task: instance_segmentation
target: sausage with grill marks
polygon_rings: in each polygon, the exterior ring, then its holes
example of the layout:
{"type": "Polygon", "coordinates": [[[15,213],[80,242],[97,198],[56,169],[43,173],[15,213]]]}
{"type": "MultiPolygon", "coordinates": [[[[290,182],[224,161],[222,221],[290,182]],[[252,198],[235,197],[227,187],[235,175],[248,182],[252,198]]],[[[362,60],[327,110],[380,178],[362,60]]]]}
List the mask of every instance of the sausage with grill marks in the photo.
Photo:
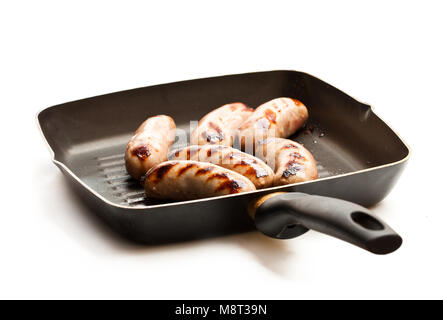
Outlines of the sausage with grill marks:
{"type": "Polygon", "coordinates": [[[255,186],[258,189],[264,188],[272,186],[274,174],[273,170],[261,160],[249,154],[244,153],[238,150],[228,146],[218,145],[213,145],[195,146],[195,145],[172,151],[169,156],[169,160],[192,160],[212,163],[236,172],[248,178],[255,186]]]}
{"type": "Polygon", "coordinates": [[[169,148],[174,143],[176,125],[171,117],[164,115],[157,115],[159,116],[150,117],[140,125],[127,145],[125,155],[125,162],[128,173],[135,179],[140,179],[149,169],[167,159],[169,148]]]}
{"type": "Polygon", "coordinates": [[[239,126],[253,113],[253,109],[248,107],[242,103],[231,103],[220,107],[207,114],[199,121],[198,125],[191,134],[190,141],[192,145],[198,145],[215,144],[231,146],[233,145],[235,133],[239,126]]]}
{"type": "Polygon", "coordinates": [[[252,115],[243,123],[239,126],[238,133],[239,139],[243,148],[247,148],[251,145],[253,146],[258,142],[267,138],[275,137],[280,138],[287,138],[293,134],[304,124],[308,117],[308,111],[305,105],[296,99],[283,97],[281,98],[277,98],[267,102],[256,108],[252,115]]]}
{"type": "Polygon", "coordinates": [[[167,161],[160,164],[148,171],[144,184],[146,195],[153,198],[175,200],[188,200],[232,194],[256,190],[255,186],[250,180],[236,172],[227,169],[213,164],[202,162],[183,160],[167,161]]]}
{"type": "Polygon", "coordinates": [[[308,150],[298,143],[291,140],[279,138],[269,138],[258,143],[255,150],[255,155],[267,163],[270,167],[274,168],[274,186],[296,183],[306,181],[313,180],[318,178],[318,173],[315,160],[311,153],[308,150]]]}

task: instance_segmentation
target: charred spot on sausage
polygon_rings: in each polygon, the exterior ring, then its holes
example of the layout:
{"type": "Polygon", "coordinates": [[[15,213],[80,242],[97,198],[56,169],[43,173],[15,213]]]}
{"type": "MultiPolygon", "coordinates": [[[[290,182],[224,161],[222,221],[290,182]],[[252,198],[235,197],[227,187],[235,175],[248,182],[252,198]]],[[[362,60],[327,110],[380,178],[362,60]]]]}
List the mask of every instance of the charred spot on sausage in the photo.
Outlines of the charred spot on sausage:
{"type": "Polygon", "coordinates": [[[137,147],[132,150],[133,155],[137,156],[140,160],[144,160],[148,158],[150,155],[151,154],[149,149],[146,145],[142,145],[142,146],[137,147]]]}
{"type": "Polygon", "coordinates": [[[216,192],[222,191],[223,190],[228,189],[230,194],[237,193],[241,190],[242,187],[244,187],[244,183],[242,181],[238,180],[231,179],[227,179],[219,184],[215,191],[216,192]]]}
{"type": "Polygon", "coordinates": [[[288,161],[288,166],[286,170],[283,172],[282,177],[288,178],[289,176],[296,175],[298,172],[303,170],[304,168],[305,167],[301,164],[295,161],[290,161],[289,163],[288,161]]]}

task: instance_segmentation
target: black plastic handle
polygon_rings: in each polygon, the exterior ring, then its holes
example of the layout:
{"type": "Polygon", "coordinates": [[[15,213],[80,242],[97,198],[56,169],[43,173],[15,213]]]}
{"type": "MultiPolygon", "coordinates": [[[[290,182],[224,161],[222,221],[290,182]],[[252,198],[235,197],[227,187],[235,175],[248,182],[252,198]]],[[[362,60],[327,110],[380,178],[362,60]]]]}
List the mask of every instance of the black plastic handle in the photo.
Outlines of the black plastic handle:
{"type": "Polygon", "coordinates": [[[376,254],[388,254],[398,249],[402,243],[402,239],[396,232],[380,219],[371,214],[369,210],[357,204],[338,199],[301,193],[283,193],[270,197],[260,204],[255,213],[255,223],[258,230],[271,237],[282,239],[289,239],[300,235],[311,229],[321,232],[348,242],[376,254]]]}

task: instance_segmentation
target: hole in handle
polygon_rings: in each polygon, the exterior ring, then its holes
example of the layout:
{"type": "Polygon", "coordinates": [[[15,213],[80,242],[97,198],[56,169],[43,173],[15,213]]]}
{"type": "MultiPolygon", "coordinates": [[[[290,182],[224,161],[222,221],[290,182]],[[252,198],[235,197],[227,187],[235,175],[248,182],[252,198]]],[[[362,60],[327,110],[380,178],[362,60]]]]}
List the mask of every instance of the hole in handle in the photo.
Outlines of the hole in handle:
{"type": "Polygon", "coordinates": [[[361,226],[366,229],[373,230],[383,230],[384,226],[378,221],[377,220],[366,213],[358,211],[351,214],[351,217],[353,221],[361,226]]]}

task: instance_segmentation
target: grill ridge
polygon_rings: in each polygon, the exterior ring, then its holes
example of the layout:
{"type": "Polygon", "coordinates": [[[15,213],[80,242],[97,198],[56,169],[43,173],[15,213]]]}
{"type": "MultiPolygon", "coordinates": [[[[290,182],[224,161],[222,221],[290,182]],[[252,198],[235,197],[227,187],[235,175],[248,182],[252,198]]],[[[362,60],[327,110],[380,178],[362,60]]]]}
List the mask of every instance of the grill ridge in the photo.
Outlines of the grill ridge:
{"type": "Polygon", "coordinates": [[[94,158],[97,164],[98,170],[105,183],[103,184],[111,189],[111,193],[121,204],[133,206],[144,205],[147,200],[143,189],[137,181],[133,179],[127,174],[125,166],[124,154],[119,153],[94,158]]]}

